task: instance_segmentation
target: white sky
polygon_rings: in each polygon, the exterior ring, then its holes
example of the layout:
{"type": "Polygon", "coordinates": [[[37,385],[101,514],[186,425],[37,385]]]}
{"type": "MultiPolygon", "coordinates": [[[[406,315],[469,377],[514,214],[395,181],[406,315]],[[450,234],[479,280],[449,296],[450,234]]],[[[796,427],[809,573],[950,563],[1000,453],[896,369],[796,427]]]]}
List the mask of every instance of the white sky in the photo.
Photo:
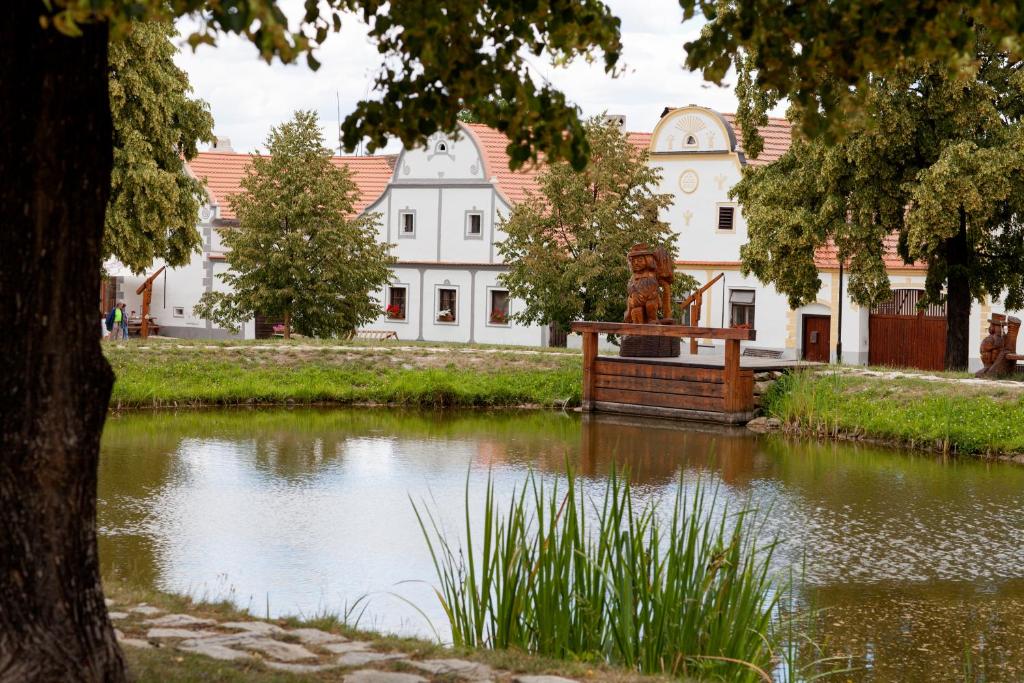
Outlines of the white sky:
{"type": "MultiPolygon", "coordinates": [[[[382,59],[367,37],[364,24],[349,16],[340,34],[332,34],[317,55],[322,65],[316,73],[304,65],[265,64],[248,42],[236,37],[222,36],[217,47],[201,46],[195,53],[185,44],[175,61],[189,74],[196,95],[210,103],[217,135],[230,138],[235,151],[248,152],[261,148],[270,127],[287,120],[296,109],[317,110],[329,145],[337,141],[338,94],[342,118],[369,94],[371,79],[382,59]]],[[[633,131],[651,131],[664,107],[698,103],[727,113],[735,110],[736,100],[731,87],[718,87],[704,82],[699,73],[685,71],[683,43],[695,37],[700,27],[698,19],[682,24],[682,12],[676,0],[605,0],[622,22],[623,53],[619,61],[627,70],[616,79],[605,74],[600,63],[589,65],[580,60],[566,68],[555,68],[539,59],[530,63],[537,73],[548,79],[587,115],[605,112],[626,115],[626,129],[633,131]]],[[[283,3],[293,21],[301,11],[301,2],[287,0],[283,3]]],[[[185,20],[178,26],[184,36],[190,29],[185,20]]]]}

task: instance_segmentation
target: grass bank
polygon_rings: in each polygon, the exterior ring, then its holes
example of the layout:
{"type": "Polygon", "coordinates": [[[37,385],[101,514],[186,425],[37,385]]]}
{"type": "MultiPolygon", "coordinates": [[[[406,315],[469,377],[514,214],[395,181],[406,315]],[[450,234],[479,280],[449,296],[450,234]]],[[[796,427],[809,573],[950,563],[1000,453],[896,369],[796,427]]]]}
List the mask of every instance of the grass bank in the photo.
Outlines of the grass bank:
{"type": "Polygon", "coordinates": [[[868,376],[847,372],[803,372],[787,375],[774,384],[763,400],[766,413],[783,421],[789,430],[803,434],[837,438],[875,440],[905,447],[949,453],[1004,457],[1024,461],[1024,387],[1009,383],[963,382],[952,376],[928,380],[911,374],[868,376]]]}
{"type": "Polygon", "coordinates": [[[106,354],[117,376],[110,405],[115,409],[149,407],[255,404],[382,404],[415,406],[484,407],[579,405],[581,395],[581,365],[578,353],[501,347],[419,345],[406,342],[366,344],[354,343],[262,342],[258,344],[217,344],[152,341],[145,343],[105,344],[106,354]]]}

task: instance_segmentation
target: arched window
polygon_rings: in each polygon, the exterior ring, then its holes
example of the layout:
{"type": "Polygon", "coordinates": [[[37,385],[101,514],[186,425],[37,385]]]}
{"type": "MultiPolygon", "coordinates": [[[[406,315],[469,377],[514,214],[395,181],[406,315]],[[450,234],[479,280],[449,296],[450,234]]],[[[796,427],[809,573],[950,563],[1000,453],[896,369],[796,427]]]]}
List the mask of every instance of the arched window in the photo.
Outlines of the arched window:
{"type": "Polygon", "coordinates": [[[441,141],[436,144],[435,149],[435,153],[446,154],[448,150],[447,148],[447,144],[445,141],[441,141]]]}
{"type": "Polygon", "coordinates": [[[686,140],[685,144],[688,146],[696,146],[697,142],[695,136],[691,135],[686,136],[686,140]]]}

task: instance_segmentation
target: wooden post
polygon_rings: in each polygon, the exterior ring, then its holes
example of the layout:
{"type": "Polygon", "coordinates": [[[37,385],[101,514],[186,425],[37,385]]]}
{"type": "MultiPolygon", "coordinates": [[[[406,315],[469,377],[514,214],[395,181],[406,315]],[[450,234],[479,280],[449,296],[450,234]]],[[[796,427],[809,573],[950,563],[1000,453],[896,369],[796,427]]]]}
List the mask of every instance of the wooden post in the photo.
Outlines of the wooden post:
{"type": "MultiPolygon", "coordinates": [[[[700,318],[702,305],[700,293],[698,294],[691,306],[690,325],[695,327],[700,325],[700,318]]],[[[698,339],[694,337],[691,337],[690,342],[690,355],[698,355],[698,339]]]]}
{"type": "Polygon", "coordinates": [[[724,407],[726,412],[738,412],[742,410],[745,402],[741,391],[742,387],[739,380],[740,370],[740,341],[736,339],[726,339],[725,345],[724,370],[723,374],[724,388],[724,407]]]}
{"type": "Polygon", "coordinates": [[[594,375],[594,366],[597,355],[598,345],[598,336],[596,332],[587,331],[583,333],[582,343],[583,351],[583,385],[582,410],[590,412],[594,410],[593,399],[594,375]]]}

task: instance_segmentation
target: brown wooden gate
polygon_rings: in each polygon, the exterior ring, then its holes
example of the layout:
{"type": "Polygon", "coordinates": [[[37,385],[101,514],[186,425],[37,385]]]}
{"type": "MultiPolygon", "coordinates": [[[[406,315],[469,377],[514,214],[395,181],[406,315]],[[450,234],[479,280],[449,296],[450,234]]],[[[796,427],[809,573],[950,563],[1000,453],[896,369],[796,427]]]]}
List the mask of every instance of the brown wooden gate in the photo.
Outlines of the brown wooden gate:
{"type": "Polygon", "coordinates": [[[945,361],[947,322],[945,304],[935,304],[922,308],[917,307],[924,294],[924,290],[910,289],[896,289],[889,300],[871,307],[869,321],[869,364],[896,367],[910,367],[928,370],[943,370],[945,361]]]}

